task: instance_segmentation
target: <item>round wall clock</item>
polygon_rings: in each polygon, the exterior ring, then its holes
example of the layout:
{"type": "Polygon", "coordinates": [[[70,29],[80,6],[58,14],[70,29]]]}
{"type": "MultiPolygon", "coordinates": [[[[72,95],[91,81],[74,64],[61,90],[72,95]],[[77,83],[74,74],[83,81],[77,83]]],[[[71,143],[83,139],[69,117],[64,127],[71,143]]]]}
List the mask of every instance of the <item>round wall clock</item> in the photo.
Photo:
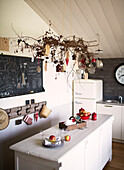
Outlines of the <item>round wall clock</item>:
{"type": "Polygon", "coordinates": [[[119,65],[118,65],[115,70],[115,77],[118,83],[121,83],[119,84],[124,85],[124,63],[123,63],[119,65]]]}

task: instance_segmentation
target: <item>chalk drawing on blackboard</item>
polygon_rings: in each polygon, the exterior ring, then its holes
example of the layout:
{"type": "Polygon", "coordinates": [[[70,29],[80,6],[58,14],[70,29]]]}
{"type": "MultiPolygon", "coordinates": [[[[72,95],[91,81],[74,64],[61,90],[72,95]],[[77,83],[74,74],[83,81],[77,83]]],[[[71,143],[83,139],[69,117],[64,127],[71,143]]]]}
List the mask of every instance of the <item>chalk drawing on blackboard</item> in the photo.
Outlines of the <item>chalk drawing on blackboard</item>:
{"type": "Polygon", "coordinates": [[[41,86],[41,82],[42,81],[38,80],[38,84],[37,82],[39,89],[41,86]]]}
{"type": "Polygon", "coordinates": [[[9,75],[10,74],[17,75],[18,73],[19,68],[16,64],[16,63],[12,61],[12,63],[11,61],[7,69],[9,75]]]}
{"type": "Polygon", "coordinates": [[[33,89],[37,88],[36,87],[36,83],[33,79],[32,84],[33,89]]]}
{"type": "Polygon", "coordinates": [[[34,62],[31,62],[31,58],[27,57],[21,57],[4,55],[0,55],[0,61],[3,61],[4,65],[4,67],[3,68],[1,64],[0,67],[0,94],[0,98],[7,97],[15,96],[19,95],[30,94],[33,90],[33,93],[42,92],[44,92],[45,91],[43,85],[43,65],[42,61],[38,62],[37,58],[36,60],[35,58],[34,62]],[[37,71],[37,67],[39,64],[41,68],[41,72],[39,74],[37,71]],[[3,71],[1,71],[1,70],[5,70],[3,71]]]}
{"type": "Polygon", "coordinates": [[[0,56],[0,72],[5,71],[6,71],[6,68],[9,63],[10,63],[10,59],[6,57],[2,58],[0,56]]]}

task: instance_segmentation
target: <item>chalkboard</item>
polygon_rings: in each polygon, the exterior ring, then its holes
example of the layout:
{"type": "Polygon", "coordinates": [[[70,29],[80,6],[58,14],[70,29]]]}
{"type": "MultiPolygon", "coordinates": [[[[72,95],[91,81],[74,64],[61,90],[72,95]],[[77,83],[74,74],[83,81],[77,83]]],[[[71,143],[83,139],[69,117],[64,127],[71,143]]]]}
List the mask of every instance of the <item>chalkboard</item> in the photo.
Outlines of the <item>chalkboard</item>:
{"type": "Polygon", "coordinates": [[[43,65],[42,60],[38,59],[35,59],[33,63],[31,60],[31,58],[27,57],[19,57],[17,56],[3,55],[1,53],[0,58],[0,98],[2,98],[14,96],[27,94],[34,93],[43,92],[45,91],[43,85],[43,65]]]}

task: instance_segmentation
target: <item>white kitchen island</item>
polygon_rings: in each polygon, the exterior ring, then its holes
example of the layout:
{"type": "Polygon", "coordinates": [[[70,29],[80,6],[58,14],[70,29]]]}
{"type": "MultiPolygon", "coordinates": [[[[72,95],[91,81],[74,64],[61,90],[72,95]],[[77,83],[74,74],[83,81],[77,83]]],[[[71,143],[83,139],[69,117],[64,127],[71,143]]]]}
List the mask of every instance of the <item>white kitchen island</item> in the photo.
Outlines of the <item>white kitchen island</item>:
{"type": "MultiPolygon", "coordinates": [[[[112,128],[113,116],[109,115],[98,115],[98,119],[97,121],[87,120],[87,128],[83,130],[79,129],[74,130],[70,131],[66,131],[65,130],[64,135],[68,134],[71,135],[71,141],[65,141],[63,146],[58,147],[54,148],[47,148],[43,146],[42,145],[41,138],[41,134],[39,133],[33,136],[13,145],[9,148],[15,151],[15,169],[18,170],[58,170],[56,169],[63,170],[98,170],[102,170],[106,163],[112,159],[112,128]]],[[[63,130],[59,129],[59,125],[50,128],[44,131],[45,136],[49,136],[51,134],[57,133],[62,131],[63,130]]]]}

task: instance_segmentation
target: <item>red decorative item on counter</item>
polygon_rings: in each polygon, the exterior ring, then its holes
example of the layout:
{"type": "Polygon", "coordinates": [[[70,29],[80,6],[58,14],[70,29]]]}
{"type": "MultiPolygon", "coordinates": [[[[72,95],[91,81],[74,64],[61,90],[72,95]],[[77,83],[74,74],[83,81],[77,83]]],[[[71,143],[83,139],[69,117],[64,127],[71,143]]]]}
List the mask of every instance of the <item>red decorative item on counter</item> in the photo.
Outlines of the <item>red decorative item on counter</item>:
{"type": "Polygon", "coordinates": [[[74,119],[73,117],[72,122],[75,122],[75,118],[74,119]]]}
{"type": "Polygon", "coordinates": [[[38,114],[37,111],[34,115],[34,117],[37,123],[38,118],[38,114]]]}
{"type": "Polygon", "coordinates": [[[72,116],[68,119],[71,120],[73,121],[71,122],[75,122],[75,118],[76,117],[72,116]]]}
{"type": "Polygon", "coordinates": [[[94,111],[92,115],[92,120],[97,120],[97,115],[94,111]]]}

